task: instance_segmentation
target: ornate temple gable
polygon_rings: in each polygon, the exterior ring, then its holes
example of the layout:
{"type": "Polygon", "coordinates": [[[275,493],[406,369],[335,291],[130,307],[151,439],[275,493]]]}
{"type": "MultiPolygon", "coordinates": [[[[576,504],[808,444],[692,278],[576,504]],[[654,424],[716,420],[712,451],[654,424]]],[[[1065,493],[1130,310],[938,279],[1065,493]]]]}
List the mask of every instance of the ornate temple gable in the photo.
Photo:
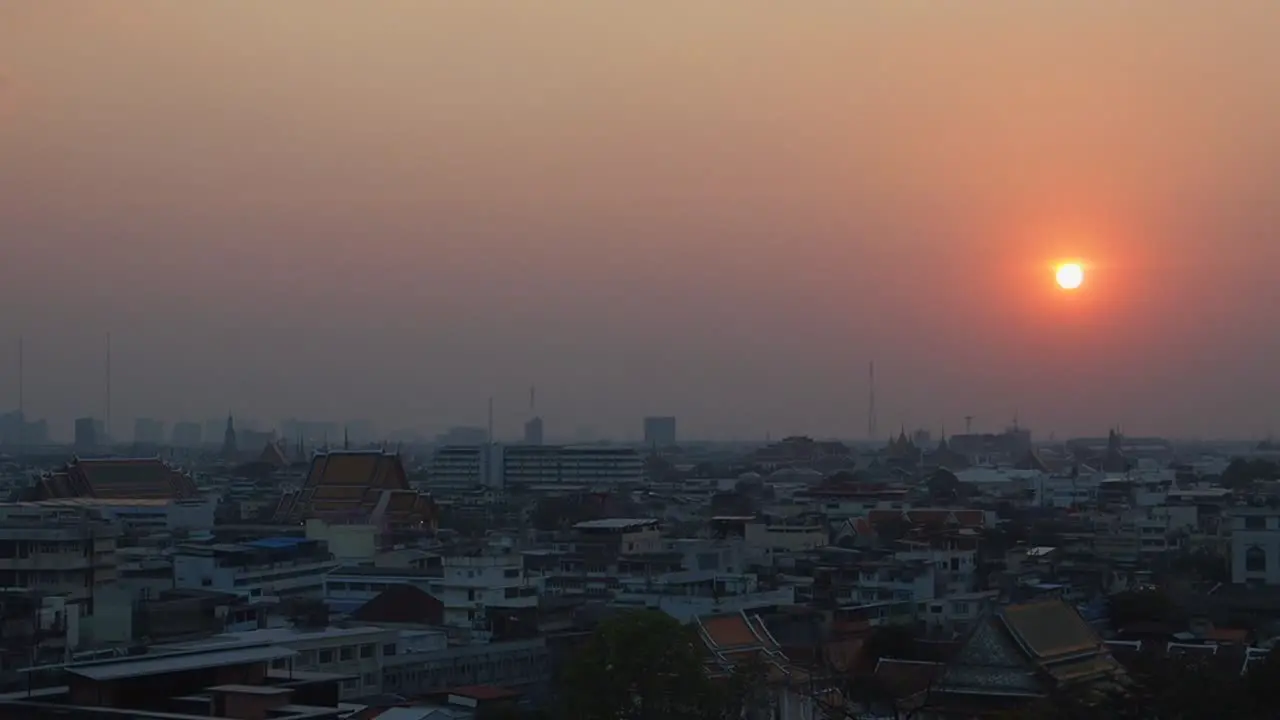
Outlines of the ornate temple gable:
{"type": "Polygon", "coordinates": [[[990,618],[978,625],[943,674],[939,689],[949,692],[1040,694],[1047,691],[1034,666],[1017,647],[1009,635],[990,618]]]}

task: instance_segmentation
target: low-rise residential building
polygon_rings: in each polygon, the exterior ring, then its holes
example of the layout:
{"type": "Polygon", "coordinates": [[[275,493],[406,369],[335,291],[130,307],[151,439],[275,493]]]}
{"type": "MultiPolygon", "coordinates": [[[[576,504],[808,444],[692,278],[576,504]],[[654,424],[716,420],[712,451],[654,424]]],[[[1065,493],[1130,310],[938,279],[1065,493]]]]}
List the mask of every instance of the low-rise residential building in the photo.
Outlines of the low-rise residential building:
{"type": "Polygon", "coordinates": [[[116,544],[120,534],[119,526],[104,519],[98,513],[80,508],[47,507],[37,504],[18,503],[0,505],[0,588],[19,588],[65,597],[70,604],[81,606],[81,612],[91,612],[95,589],[113,584],[117,576],[116,544]]]}
{"type": "Polygon", "coordinates": [[[216,590],[254,597],[323,596],[326,575],[339,565],[321,542],[294,537],[269,537],[237,544],[188,542],[179,544],[172,555],[175,587],[216,590]]]}

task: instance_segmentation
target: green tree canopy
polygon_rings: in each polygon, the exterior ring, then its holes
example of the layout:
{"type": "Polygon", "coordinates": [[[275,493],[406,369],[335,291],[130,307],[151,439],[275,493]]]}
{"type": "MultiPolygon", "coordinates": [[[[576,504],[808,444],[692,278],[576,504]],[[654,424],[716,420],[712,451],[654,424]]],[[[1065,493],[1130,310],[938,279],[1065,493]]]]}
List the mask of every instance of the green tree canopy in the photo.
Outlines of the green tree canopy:
{"type": "Polygon", "coordinates": [[[704,665],[705,653],[701,640],[693,629],[658,611],[642,610],[619,616],[601,624],[583,649],[565,665],[557,686],[561,716],[569,720],[712,720],[725,717],[736,703],[729,695],[740,683],[718,683],[710,677],[704,665]]]}

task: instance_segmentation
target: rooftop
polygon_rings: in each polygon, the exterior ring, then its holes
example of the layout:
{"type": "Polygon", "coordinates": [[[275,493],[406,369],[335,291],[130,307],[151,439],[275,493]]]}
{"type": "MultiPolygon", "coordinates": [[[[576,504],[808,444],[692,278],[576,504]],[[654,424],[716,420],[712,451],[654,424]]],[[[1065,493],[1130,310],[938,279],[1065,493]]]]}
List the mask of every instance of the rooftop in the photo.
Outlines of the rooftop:
{"type": "Polygon", "coordinates": [[[214,649],[155,654],[106,660],[67,666],[66,671],[71,674],[97,681],[105,681],[176,673],[222,666],[264,662],[293,657],[297,652],[287,648],[259,645],[224,649],[214,649]]]}
{"type": "Polygon", "coordinates": [[[578,530],[619,530],[636,529],[657,524],[658,520],[654,518],[604,518],[606,519],[591,520],[580,522],[572,527],[578,530]]]}

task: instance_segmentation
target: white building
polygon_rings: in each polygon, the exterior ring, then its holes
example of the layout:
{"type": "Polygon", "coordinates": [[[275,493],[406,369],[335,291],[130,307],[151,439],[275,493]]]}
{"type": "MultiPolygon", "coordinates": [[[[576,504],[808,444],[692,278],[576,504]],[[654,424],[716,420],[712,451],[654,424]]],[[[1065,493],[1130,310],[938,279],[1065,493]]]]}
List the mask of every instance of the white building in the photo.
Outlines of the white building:
{"type": "Polygon", "coordinates": [[[641,482],[644,476],[644,459],[638,451],[631,447],[515,444],[487,444],[483,445],[449,445],[437,449],[428,468],[429,481],[432,486],[449,487],[476,486],[502,488],[511,484],[528,485],[611,485],[641,482]]]}
{"type": "Polygon", "coordinates": [[[489,607],[537,607],[544,580],[527,576],[523,568],[523,558],[519,555],[498,555],[494,556],[465,556],[444,558],[442,579],[431,584],[430,593],[444,604],[444,621],[446,625],[461,628],[481,628],[485,626],[485,609],[489,607]]]}
{"type": "Polygon", "coordinates": [[[384,658],[397,654],[402,643],[400,630],[367,626],[343,628],[276,628],[228,633],[192,643],[180,643],[165,647],[172,649],[221,649],[269,645],[298,651],[296,657],[274,660],[271,667],[278,670],[288,669],[348,675],[349,679],[342,681],[340,696],[343,700],[379,694],[383,691],[384,658]]]}
{"type": "Polygon", "coordinates": [[[124,534],[143,535],[153,532],[166,532],[180,529],[191,530],[208,530],[214,526],[217,497],[186,499],[110,498],[79,497],[43,500],[24,504],[34,507],[59,508],[92,511],[104,519],[118,524],[124,534]]]}
{"type": "Polygon", "coordinates": [[[1260,585],[1280,585],[1280,509],[1267,507],[1237,507],[1230,510],[1232,582],[1237,584],[1260,585]]]}
{"type": "Polygon", "coordinates": [[[691,622],[698,617],[764,609],[795,604],[794,588],[788,587],[771,590],[761,589],[754,574],[725,574],[712,571],[688,571],[667,574],[654,578],[624,578],[612,602],[616,606],[658,609],[683,623],[691,622]]]}
{"type": "Polygon", "coordinates": [[[748,559],[766,565],[771,565],[775,554],[785,555],[813,550],[828,545],[828,534],[823,528],[817,525],[781,524],[769,524],[762,522],[751,522],[744,524],[743,540],[748,559]]]}
{"type": "Polygon", "coordinates": [[[410,585],[430,594],[440,585],[442,578],[440,572],[413,567],[367,566],[343,566],[326,575],[324,595],[327,604],[333,611],[345,614],[353,611],[395,585],[410,585]]]}
{"type": "Polygon", "coordinates": [[[74,508],[45,507],[38,503],[0,504],[0,588],[20,588],[65,597],[67,602],[87,607],[98,589],[114,584],[118,576],[117,541],[120,534],[118,526],[103,519],[98,513],[74,508]]]}
{"type": "Polygon", "coordinates": [[[281,537],[256,540],[238,544],[180,543],[173,554],[174,582],[176,588],[206,589],[233,593],[248,597],[323,596],[326,575],[339,566],[322,543],[301,538],[281,537]]]}

